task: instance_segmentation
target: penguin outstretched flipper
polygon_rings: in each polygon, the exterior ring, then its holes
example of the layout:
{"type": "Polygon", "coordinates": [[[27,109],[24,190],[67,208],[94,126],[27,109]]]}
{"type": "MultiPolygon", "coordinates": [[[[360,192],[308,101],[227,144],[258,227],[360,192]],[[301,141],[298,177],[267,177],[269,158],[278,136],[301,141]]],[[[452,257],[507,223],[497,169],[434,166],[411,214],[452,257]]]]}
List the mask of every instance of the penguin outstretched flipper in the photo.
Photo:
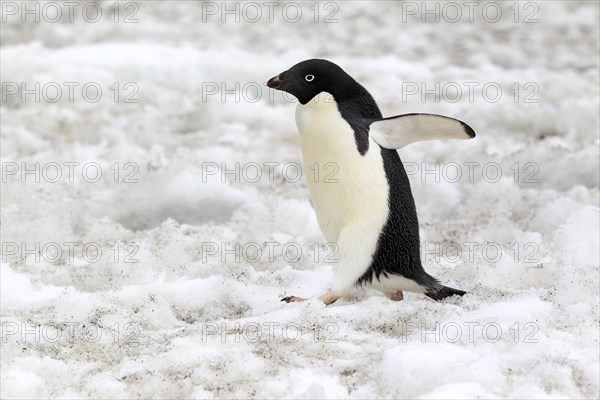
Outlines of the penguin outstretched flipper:
{"type": "Polygon", "coordinates": [[[473,129],[465,123],[456,119],[444,116],[432,114],[420,114],[407,114],[395,116],[387,118],[371,120],[369,127],[369,134],[374,141],[382,147],[389,149],[398,149],[414,142],[432,140],[463,139],[473,139],[476,135],[473,129]]]}
{"type": "Polygon", "coordinates": [[[441,288],[434,291],[430,291],[425,293],[426,295],[434,300],[438,301],[450,296],[455,295],[462,296],[466,294],[466,292],[462,290],[456,289],[450,287],[444,286],[441,287],[441,288]]]}

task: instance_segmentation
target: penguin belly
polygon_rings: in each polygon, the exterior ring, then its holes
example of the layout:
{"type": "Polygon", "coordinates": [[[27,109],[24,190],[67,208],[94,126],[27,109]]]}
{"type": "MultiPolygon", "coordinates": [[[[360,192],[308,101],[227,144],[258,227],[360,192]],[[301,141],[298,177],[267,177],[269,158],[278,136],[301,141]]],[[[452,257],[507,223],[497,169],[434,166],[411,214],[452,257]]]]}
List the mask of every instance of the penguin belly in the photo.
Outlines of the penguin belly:
{"type": "Polygon", "coordinates": [[[336,294],[342,295],[350,291],[371,265],[378,241],[389,215],[389,189],[380,148],[370,137],[368,150],[363,156],[359,153],[355,138],[354,130],[342,116],[332,96],[322,93],[305,104],[297,104],[296,117],[305,171],[312,202],[320,228],[328,242],[337,243],[337,253],[333,264],[334,280],[332,288],[336,294]]]}

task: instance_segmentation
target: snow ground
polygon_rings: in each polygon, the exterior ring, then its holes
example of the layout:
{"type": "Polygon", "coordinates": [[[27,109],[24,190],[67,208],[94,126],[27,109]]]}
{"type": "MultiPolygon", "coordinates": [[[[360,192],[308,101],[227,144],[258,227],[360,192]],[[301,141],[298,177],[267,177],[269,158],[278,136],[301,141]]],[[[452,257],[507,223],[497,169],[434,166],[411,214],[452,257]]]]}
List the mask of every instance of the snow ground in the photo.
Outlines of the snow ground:
{"type": "Polygon", "coordinates": [[[288,6],[286,21],[278,4],[269,23],[267,4],[256,2],[263,15],[258,23],[251,9],[240,4],[240,23],[231,15],[222,15],[222,3],[164,2],[121,2],[117,23],[113,2],[104,2],[99,22],[85,21],[78,6],[70,23],[62,1],[63,21],[54,24],[49,3],[40,3],[40,23],[29,14],[22,24],[18,2],[2,1],[1,40],[2,124],[1,398],[595,398],[599,397],[599,7],[596,1],[476,2],[472,20],[460,1],[461,20],[452,24],[455,13],[438,2],[440,23],[423,14],[422,2],[321,2],[316,23],[313,2],[288,6]],[[326,290],[332,272],[326,261],[332,250],[324,245],[307,193],[307,171],[295,178],[301,159],[294,119],[294,104],[258,85],[302,59],[331,58],[368,88],[386,115],[414,112],[442,113],[467,121],[479,135],[473,142],[424,142],[399,151],[409,170],[420,219],[427,270],[448,284],[469,291],[468,296],[439,303],[409,293],[403,302],[394,302],[367,290],[327,307],[316,302],[281,304],[278,298],[289,294],[315,296],[326,290]],[[439,81],[442,101],[412,93],[416,87],[434,88],[439,81]],[[303,16],[293,24],[295,7],[300,7],[303,16]],[[492,23],[498,4],[503,15],[492,23]],[[64,95],[53,103],[58,85],[64,95]],[[98,85],[103,94],[93,103],[98,85]],[[493,103],[498,86],[503,96],[493,103]],[[138,23],[122,23],[127,15],[138,23]],[[463,96],[455,101],[457,85],[463,96]],[[230,252],[237,242],[242,251],[230,252]]]}

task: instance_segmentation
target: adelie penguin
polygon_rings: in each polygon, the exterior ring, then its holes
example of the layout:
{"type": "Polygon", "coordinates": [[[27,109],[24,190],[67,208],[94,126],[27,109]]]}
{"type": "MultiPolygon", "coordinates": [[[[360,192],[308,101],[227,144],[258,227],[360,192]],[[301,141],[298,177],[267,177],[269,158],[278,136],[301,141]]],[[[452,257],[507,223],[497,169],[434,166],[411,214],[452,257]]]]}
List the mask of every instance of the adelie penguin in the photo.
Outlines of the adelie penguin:
{"type": "MultiPolygon", "coordinates": [[[[335,163],[337,170],[334,182],[308,179],[308,185],[319,225],[327,241],[337,243],[337,259],[333,266],[333,280],[330,290],[319,298],[325,303],[329,304],[351,293],[358,286],[368,286],[381,291],[394,300],[402,300],[404,291],[423,293],[433,299],[438,300],[454,295],[465,295],[464,291],[445,286],[425,271],[421,263],[418,219],[409,181],[402,162],[396,150],[416,141],[440,139],[469,139],[475,137],[475,132],[463,122],[444,116],[428,114],[407,114],[384,118],[370,93],[337,65],[326,60],[310,59],[299,63],[266,82],[268,87],[290,93],[298,99],[296,119],[305,169],[317,164],[335,163]]],[[[304,301],[302,297],[290,296],[281,300],[287,302],[304,301]]]]}

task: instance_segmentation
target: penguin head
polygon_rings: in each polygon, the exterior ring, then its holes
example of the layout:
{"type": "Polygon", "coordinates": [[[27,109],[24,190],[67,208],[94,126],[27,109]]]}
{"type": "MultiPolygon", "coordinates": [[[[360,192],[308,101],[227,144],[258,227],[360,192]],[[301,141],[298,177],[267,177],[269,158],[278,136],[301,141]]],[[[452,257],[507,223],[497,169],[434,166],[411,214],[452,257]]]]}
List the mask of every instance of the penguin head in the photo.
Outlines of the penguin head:
{"type": "Polygon", "coordinates": [[[267,86],[272,89],[281,90],[291,94],[297,98],[302,105],[306,104],[313,98],[320,93],[325,92],[330,93],[336,101],[340,101],[345,97],[351,96],[360,85],[341,68],[337,65],[329,61],[321,59],[311,59],[300,62],[289,69],[272,78],[267,82],[267,86]]]}

